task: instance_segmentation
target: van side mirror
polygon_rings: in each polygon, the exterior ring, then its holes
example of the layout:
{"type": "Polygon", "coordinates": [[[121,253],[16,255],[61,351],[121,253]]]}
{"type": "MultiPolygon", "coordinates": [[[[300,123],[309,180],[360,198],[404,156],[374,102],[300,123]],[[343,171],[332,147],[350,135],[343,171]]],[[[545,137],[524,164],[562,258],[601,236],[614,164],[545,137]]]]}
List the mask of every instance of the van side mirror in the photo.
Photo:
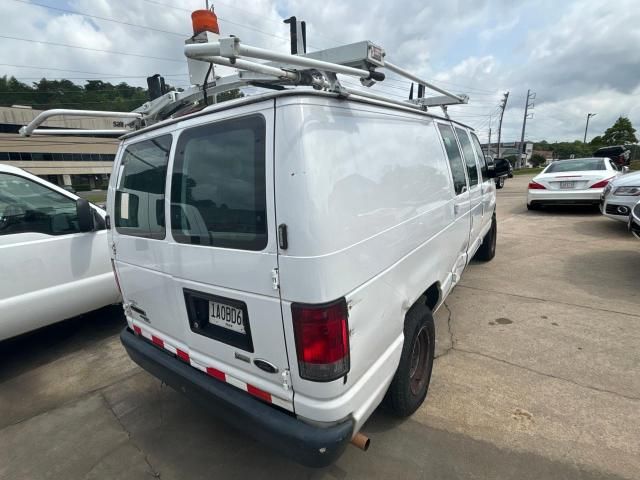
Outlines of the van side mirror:
{"type": "Polygon", "coordinates": [[[76,201],[76,210],[79,230],[82,232],[89,232],[94,230],[95,228],[93,211],[89,203],[86,199],[82,198],[78,198],[76,201]]]}
{"type": "Polygon", "coordinates": [[[629,172],[630,171],[630,167],[628,166],[623,166],[622,169],[622,173],[625,174],[629,172]]]}

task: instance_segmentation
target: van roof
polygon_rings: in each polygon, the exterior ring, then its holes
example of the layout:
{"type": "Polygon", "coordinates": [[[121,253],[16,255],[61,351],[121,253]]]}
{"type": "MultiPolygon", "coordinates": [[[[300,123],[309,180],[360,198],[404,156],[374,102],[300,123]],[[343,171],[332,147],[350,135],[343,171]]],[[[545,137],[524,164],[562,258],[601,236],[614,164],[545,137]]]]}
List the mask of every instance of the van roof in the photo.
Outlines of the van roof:
{"type": "Polygon", "coordinates": [[[262,93],[227,101],[206,107],[200,111],[174,118],[167,119],[144,128],[126,134],[119,138],[123,140],[185,120],[207,115],[213,113],[230,109],[249,104],[285,96],[313,96],[335,98],[342,98],[343,101],[355,102],[380,106],[394,110],[426,116],[452,122],[474,131],[473,128],[461,122],[428,112],[415,109],[408,106],[406,107],[362,97],[355,98],[343,97],[336,93],[330,92],[310,90],[302,90],[297,89],[287,89],[262,93]]]}

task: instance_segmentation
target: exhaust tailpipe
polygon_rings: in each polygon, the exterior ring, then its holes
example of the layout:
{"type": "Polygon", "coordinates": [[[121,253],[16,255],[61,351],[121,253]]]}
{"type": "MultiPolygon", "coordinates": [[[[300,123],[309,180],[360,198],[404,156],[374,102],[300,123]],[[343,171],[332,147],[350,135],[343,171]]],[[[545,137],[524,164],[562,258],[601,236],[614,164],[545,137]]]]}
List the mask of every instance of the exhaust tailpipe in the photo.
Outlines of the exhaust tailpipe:
{"type": "Polygon", "coordinates": [[[358,448],[364,451],[367,451],[370,445],[370,439],[362,433],[359,432],[352,438],[351,443],[358,448]]]}

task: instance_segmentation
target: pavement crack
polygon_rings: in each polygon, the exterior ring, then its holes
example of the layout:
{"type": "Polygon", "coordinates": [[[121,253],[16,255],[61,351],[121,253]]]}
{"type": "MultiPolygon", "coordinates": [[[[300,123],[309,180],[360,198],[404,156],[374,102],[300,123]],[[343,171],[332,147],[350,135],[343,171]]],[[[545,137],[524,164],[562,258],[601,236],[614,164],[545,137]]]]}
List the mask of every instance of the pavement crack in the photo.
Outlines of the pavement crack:
{"type": "Polygon", "coordinates": [[[487,354],[462,348],[456,346],[455,351],[480,356],[486,358],[533,373],[543,376],[566,382],[584,388],[602,393],[609,394],[633,401],[640,401],[640,397],[635,397],[615,391],[584,384],[568,378],[558,376],[521,365],[487,354]]]}
{"type": "Polygon", "coordinates": [[[624,315],[636,318],[640,318],[640,315],[621,311],[600,308],[592,306],[582,305],[551,299],[549,299],[532,296],[517,294],[503,291],[499,291],[460,284],[456,286],[458,287],[485,292],[516,297],[544,302],[553,303],[590,310],[624,315]]]}
{"type": "Polygon", "coordinates": [[[114,411],[112,406],[106,397],[103,392],[98,392],[103,402],[121,428],[126,434],[129,441],[134,448],[139,451],[148,467],[149,470],[153,478],[161,478],[161,473],[153,467],[147,455],[137,443],[133,440],[131,432],[127,428],[114,411]]]}
{"type": "Polygon", "coordinates": [[[453,317],[452,312],[450,308],[444,300],[443,304],[448,313],[447,321],[447,325],[450,341],[450,345],[444,352],[439,355],[433,358],[438,358],[442,357],[446,355],[455,349],[456,340],[453,331],[453,325],[452,327],[453,317]]]}
{"type": "Polygon", "coordinates": [[[87,391],[80,394],[79,396],[68,399],[59,404],[48,407],[44,410],[40,410],[32,415],[21,418],[11,423],[4,424],[0,424],[0,431],[10,427],[16,426],[39,416],[49,413],[49,412],[75,403],[83,399],[91,396],[117,384],[128,380],[133,377],[145,373],[141,370],[138,369],[132,373],[117,379],[112,382],[87,391]]]}

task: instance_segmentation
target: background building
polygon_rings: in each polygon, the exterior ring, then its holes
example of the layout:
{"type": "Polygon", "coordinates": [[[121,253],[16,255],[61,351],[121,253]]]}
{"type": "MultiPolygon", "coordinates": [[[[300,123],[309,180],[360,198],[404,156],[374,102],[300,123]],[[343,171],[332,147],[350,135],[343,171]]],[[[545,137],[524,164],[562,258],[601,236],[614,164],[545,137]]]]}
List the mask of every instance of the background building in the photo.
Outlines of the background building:
{"type": "MultiPolygon", "coordinates": [[[[101,189],[106,187],[119,141],[115,138],[106,137],[68,136],[34,136],[26,138],[19,135],[19,129],[30,122],[40,111],[24,106],[15,106],[9,107],[0,107],[0,162],[16,166],[61,186],[70,186],[77,190],[101,189]]],[[[92,129],[108,129],[116,127],[120,128],[131,120],[116,117],[86,118],[72,118],[59,117],[48,120],[41,128],[92,129]]]]}
{"type": "MultiPolygon", "coordinates": [[[[523,160],[524,165],[530,160],[533,153],[533,143],[529,142],[524,142],[524,148],[521,148],[520,142],[501,142],[500,147],[502,158],[513,157],[523,160]]],[[[490,155],[497,158],[498,150],[498,143],[483,143],[481,146],[485,155],[490,155]]]]}

